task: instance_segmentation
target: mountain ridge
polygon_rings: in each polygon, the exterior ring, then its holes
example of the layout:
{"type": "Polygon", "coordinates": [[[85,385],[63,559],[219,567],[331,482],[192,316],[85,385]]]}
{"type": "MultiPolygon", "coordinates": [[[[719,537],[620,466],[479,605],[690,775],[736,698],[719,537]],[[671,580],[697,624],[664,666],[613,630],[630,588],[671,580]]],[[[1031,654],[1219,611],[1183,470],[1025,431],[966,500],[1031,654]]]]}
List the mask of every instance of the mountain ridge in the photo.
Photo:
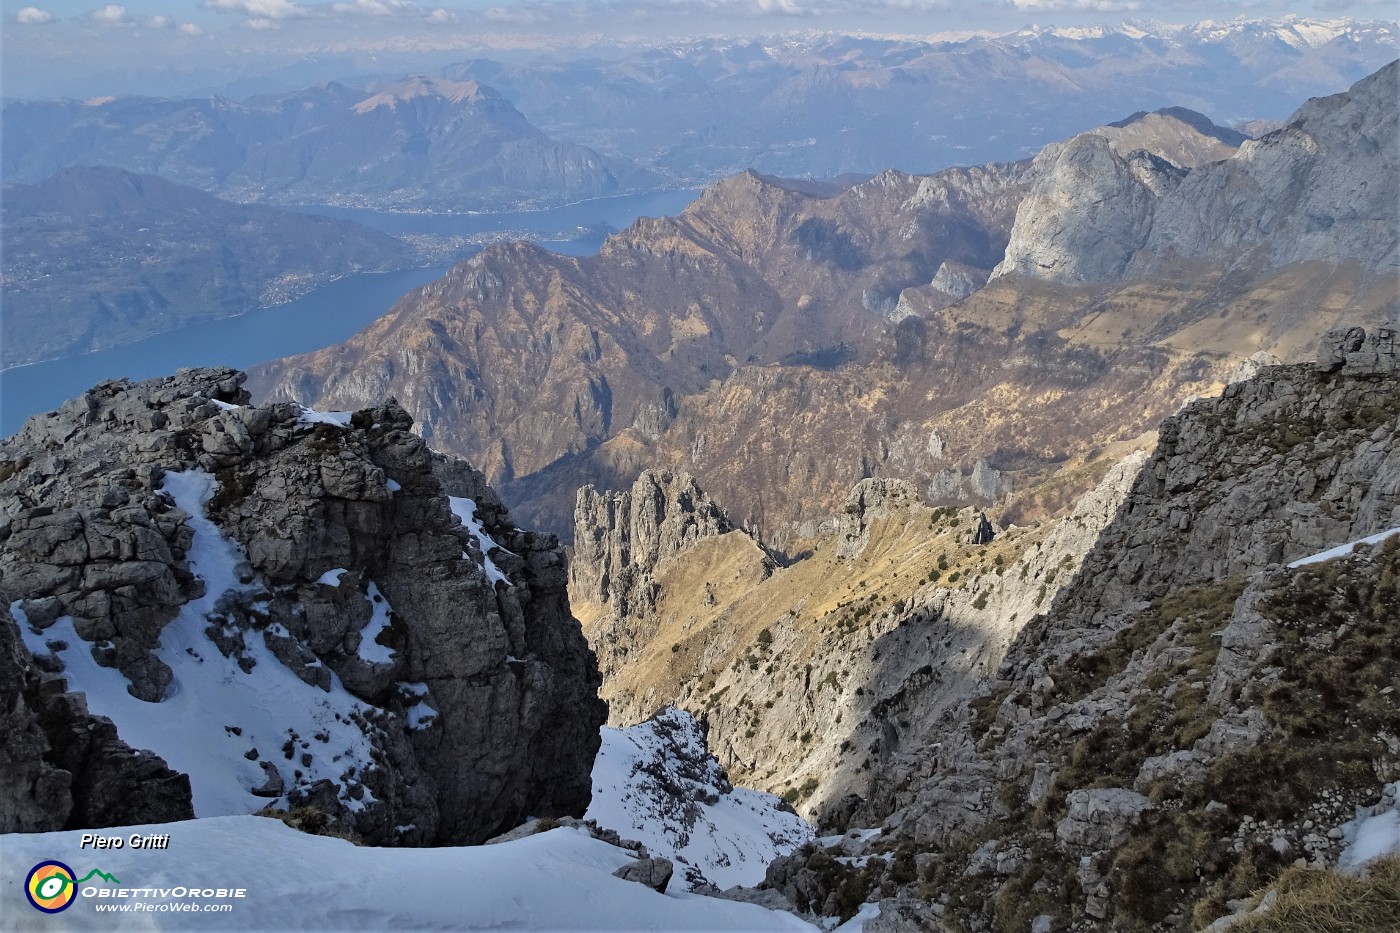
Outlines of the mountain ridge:
{"type": "MultiPolygon", "coordinates": [[[[713,186],[678,217],[641,220],[585,261],[543,256],[520,246],[491,249],[397,305],[386,318],[346,344],[255,369],[255,391],[346,408],[387,392],[400,397],[438,444],[473,457],[531,519],[569,535],[577,487],[626,488],[645,467],[690,472],[746,527],[764,529],[764,543],[785,551],[835,508],[863,475],[915,481],[934,504],[998,503],[1040,480],[1066,458],[1145,433],[1187,394],[1210,394],[1243,358],[1263,349],[1282,358],[1306,353],[1323,331],[1341,322],[1371,326],[1391,319],[1397,300],[1379,240],[1351,222],[1359,263],[1324,261],[1338,250],[1288,265],[1161,262],[1139,280],[1102,284],[1007,272],[1021,259],[1033,263],[1045,244],[1092,271],[1129,263],[1160,199],[1201,173],[1213,178],[1240,157],[1187,171],[1139,149],[1122,158],[1092,129],[1028,162],[1002,163],[921,177],[888,171],[831,196],[809,197],[749,171],[713,186]],[[1070,212],[1063,244],[1024,217],[1057,217],[1057,185],[1129,194],[1100,203],[1102,222],[1070,212]],[[812,452],[838,443],[853,451],[849,458],[816,457],[812,452]],[[470,396],[448,392],[447,374],[474,387],[470,396]],[[542,380],[528,393],[504,382],[508,379],[542,380]],[[982,285],[999,261],[1004,273],[982,285]]],[[[1375,147],[1347,148],[1340,128],[1336,158],[1349,178],[1385,162],[1375,147]]],[[[1249,187],[1237,215],[1271,210],[1272,199],[1249,187]]],[[[1389,85],[1375,80],[1358,87],[1373,109],[1385,107],[1389,85]]],[[[1382,219],[1391,206],[1377,190],[1357,207],[1382,219]]],[[[1325,174],[1334,156],[1322,153],[1309,170],[1325,174]]]]}
{"type": "Polygon", "coordinates": [[[92,103],[75,101],[10,101],[5,106],[4,170],[8,180],[36,182],[64,166],[102,164],[157,175],[234,200],[280,204],[317,203],[385,209],[473,210],[559,203],[622,193],[645,185],[648,175],[625,162],[579,145],[555,140],[534,126],[500,93],[484,85],[417,76],[366,91],[331,82],[280,95],[263,95],[236,102],[219,98],[197,99],[113,98],[92,103]]]}

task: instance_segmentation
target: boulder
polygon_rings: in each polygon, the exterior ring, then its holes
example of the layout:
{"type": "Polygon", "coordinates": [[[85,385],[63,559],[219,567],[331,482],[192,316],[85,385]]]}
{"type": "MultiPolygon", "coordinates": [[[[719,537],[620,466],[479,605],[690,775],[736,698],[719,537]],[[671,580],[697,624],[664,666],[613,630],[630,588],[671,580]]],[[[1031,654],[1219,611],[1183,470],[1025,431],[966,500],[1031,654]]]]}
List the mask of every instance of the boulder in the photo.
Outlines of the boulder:
{"type": "Polygon", "coordinates": [[[1099,851],[1115,849],[1124,843],[1143,813],[1154,806],[1147,797],[1125,788],[1099,788],[1074,790],[1067,796],[1068,814],[1056,827],[1057,846],[1068,854],[1083,855],[1099,851]]]}
{"type": "Polygon", "coordinates": [[[613,874],[617,877],[642,884],[663,894],[673,874],[673,864],[668,858],[650,857],[631,862],[617,869],[613,874]]]}

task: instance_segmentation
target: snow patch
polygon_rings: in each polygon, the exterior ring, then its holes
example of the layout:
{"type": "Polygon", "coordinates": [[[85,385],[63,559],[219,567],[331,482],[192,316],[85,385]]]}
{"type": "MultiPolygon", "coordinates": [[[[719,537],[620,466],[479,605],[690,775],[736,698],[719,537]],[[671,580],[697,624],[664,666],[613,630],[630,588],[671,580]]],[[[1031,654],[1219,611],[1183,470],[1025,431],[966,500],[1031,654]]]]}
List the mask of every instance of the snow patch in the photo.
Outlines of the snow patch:
{"type": "Polygon", "coordinates": [[[1290,569],[1295,569],[1299,567],[1347,556],[1353,553],[1356,546],[1361,544],[1372,545],[1378,544],[1392,536],[1400,533],[1400,528],[1394,528],[1345,544],[1337,546],[1321,552],[1298,559],[1286,565],[1290,569]]]}
{"type": "Polygon", "coordinates": [[[1359,810],[1355,819],[1341,827],[1347,844],[1338,859],[1337,867],[1344,871],[1354,871],[1375,860],[1391,854],[1400,854],[1400,809],[1396,808],[1395,801],[1400,795],[1400,781],[1385,788],[1385,796],[1391,801],[1390,808],[1380,812],[1375,812],[1386,804],[1359,810]]]}
{"type": "Polygon", "coordinates": [[[325,412],[307,408],[303,406],[298,421],[305,424],[329,424],[344,428],[349,426],[354,412],[345,411],[325,412]]]}
{"type": "Polygon", "coordinates": [[[813,838],[813,828],[775,795],[730,786],[717,760],[709,754],[701,726],[689,713],[668,708],[649,721],[623,729],[602,728],[602,745],[593,768],[593,799],[585,817],[628,838],[642,842],[652,854],[670,858],[678,867],[670,889],[693,889],[707,881],[722,889],[737,885],[757,885],[771,862],[813,838]]]}
{"type": "Polygon", "coordinates": [[[435,721],[438,715],[437,711],[430,706],[426,701],[420,701],[406,711],[406,722],[407,728],[413,731],[419,731],[429,728],[435,721]]]}
{"type": "MultiPolygon", "coordinates": [[[[246,815],[167,824],[124,827],[120,834],[170,834],[169,851],[107,850],[96,863],[80,846],[80,831],[0,835],[0,875],[7,911],[30,908],[13,907],[27,871],[40,860],[58,858],[84,870],[96,866],[121,879],[123,889],[167,889],[195,883],[246,889],[232,912],[201,914],[198,929],[251,930],[433,929],[438,930],[680,930],[812,931],[816,929],[790,913],[690,894],[666,895],[611,874],[634,859],[631,853],[565,827],[493,846],[418,848],[360,848],[342,840],[299,833],[279,821],[246,815]]],[[[61,917],[64,930],[112,930],[112,916],[95,910],[99,899],[80,897],[61,917]]],[[[153,911],[140,913],[143,929],[188,930],[194,926],[188,913],[153,911]]],[[[171,899],[156,893],[130,899],[152,905],[171,899]]]]}
{"type": "Polygon", "coordinates": [[[359,647],[359,657],[372,664],[385,664],[392,663],[394,659],[394,651],[376,640],[380,634],[390,626],[392,607],[372,580],[368,585],[366,598],[371,607],[371,619],[361,631],[361,639],[359,647]]]}
{"type": "Polygon", "coordinates": [[[348,570],[344,568],[334,568],[323,573],[316,582],[322,585],[336,587],[340,586],[341,578],[348,570]]]}
{"type": "Polygon", "coordinates": [[[880,827],[865,829],[852,829],[843,835],[831,835],[818,838],[816,842],[824,848],[828,848],[839,845],[847,841],[859,843],[866,842],[879,837],[884,830],[880,827]]]}
{"type": "Polygon", "coordinates": [[[387,478],[385,483],[386,487],[392,494],[402,490],[401,484],[391,478],[387,478]]]}
{"type": "MultiPolygon", "coordinates": [[[[482,567],[492,585],[499,581],[511,586],[511,582],[499,569],[489,556],[491,549],[501,547],[487,535],[482,524],[476,517],[477,506],[473,499],[462,497],[449,496],[449,500],[451,511],[476,540],[483,556],[482,567]]],[[[470,559],[465,552],[464,558],[470,559]]]]}
{"type": "Polygon", "coordinates": [[[859,909],[855,915],[835,928],[833,933],[862,933],[866,923],[877,918],[880,914],[880,907],[878,903],[864,903],[859,909]]]}

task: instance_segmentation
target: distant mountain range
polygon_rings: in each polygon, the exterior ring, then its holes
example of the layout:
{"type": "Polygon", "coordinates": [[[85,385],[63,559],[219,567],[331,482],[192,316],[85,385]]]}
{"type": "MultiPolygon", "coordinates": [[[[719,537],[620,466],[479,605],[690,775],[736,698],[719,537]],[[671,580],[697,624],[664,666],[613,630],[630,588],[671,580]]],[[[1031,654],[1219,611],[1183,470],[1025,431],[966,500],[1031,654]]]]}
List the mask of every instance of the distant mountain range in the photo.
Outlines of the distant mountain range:
{"type": "Polygon", "coordinates": [[[667,176],[706,181],[750,168],[771,174],[815,177],[895,168],[914,173],[1032,155],[1044,145],[1136,111],[1183,105],[1231,125],[1258,118],[1284,119],[1306,97],[1338,92],[1400,54],[1400,31],[1394,22],[1287,19],[1189,25],[1127,24],[1069,29],[1031,29],[1003,36],[938,42],[833,35],[814,39],[703,40],[606,58],[508,63],[481,58],[444,69],[448,78],[481,80],[499,89],[545,131],[633,161],[667,176]]]}
{"type": "Polygon", "coordinates": [[[237,103],[219,98],[172,100],[133,98],[10,103],[5,107],[4,174],[9,181],[38,182],[66,166],[109,165],[160,176],[235,200],[286,204],[309,203],[394,209],[462,210],[569,201],[622,193],[655,182],[649,174],[585,147],[556,141],[535,127],[500,94],[478,83],[414,77],[366,90],[329,83],[290,94],[258,97],[237,103]]]}
{"type": "Polygon", "coordinates": [[[1394,319],[1396,64],[1343,94],[1309,103],[1280,131],[1233,149],[1237,136],[1182,111],[1137,116],[1048,147],[1036,159],[914,176],[889,171],[847,187],[816,188],[749,171],[715,185],[678,217],[642,221],[607,241],[596,258],[562,257],[519,243],[489,248],[401,301],[382,319],[346,343],[260,367],[251,374],[255,390],[321,407],[354,408],[393,394],[413,413],[425,438],[476,461],[531,520],[567,534],[577,487],[625,488],[645,466],[689,471],[743,524],[780,548],[802,540],[864,476],[914,481],[932,503],[999,502],[1021,521],[1046,505],[1015,493],[1058,471],[1064,463],[1149,431],[1187,395],[1214,392],[1241,360],[1259,351],[1292,358],[1335,324],[1394,319]],[[1187,153],[1230,156],[1190,168],[1187,153]]]}
{"type": "Polygon", "coordinates": [[[255,205],[235,205],[190,187],[113,168],[69,168],[38,185],[7,184],[3,190],[4,348],[0,361],[6,366],[108,347],[195,322],[286,302],[318,285],[353,272],[399,269],[421,264],[416,250],[402,241],[354,223],[255,205]]]}
{"type": "Polygon", "coordinates": [[[1336,93],[1400,54],[1400,31],[1394,23],[1289,19],[1186,26],[1136,25],[1034,30],[951,42],[845,36],[697,41],[579,56],[504,62],[482,57],[447,67],[434,77],[362,78],[243,100],[122,98],[48,102],[12,101],[5,106],[4,173],[9,181],[36,183],[66,165],[111,165],[164,177],[236,200],[439,211],[549,205],[661,186],[706,183],[749,169],[779,176],[817,178],[897,169],[913,173],[1032,156],[1047,144],[1138,111],[1181,106],[1258,133],[1309,96],[1336,93]]]}

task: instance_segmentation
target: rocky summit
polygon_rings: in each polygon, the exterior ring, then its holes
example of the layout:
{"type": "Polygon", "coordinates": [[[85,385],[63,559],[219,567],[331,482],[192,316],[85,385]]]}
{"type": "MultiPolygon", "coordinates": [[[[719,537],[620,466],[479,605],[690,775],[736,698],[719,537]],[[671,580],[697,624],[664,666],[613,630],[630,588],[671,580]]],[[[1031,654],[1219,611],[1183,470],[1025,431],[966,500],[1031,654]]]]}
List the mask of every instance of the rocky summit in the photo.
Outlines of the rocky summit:
{"type": "Polygon", "coordinates": [[[476,469],[432,452],[394,401],[354,413],[317,413],[289,403],[250,408],[241,372],[202,368],[147,382],[107,381],[0,443],[0,687],[4,693],[0,743],[8,758],[0,786],[0,827],[25,832],[273,810],[309,813],[338,832],[377,844],[471,843],[515,826],[528,815],[581,816],[591,800],[590,774],[606,712],[596,662],[568,608],[565,558],[554,537],[520,530],[476,469]]]}

